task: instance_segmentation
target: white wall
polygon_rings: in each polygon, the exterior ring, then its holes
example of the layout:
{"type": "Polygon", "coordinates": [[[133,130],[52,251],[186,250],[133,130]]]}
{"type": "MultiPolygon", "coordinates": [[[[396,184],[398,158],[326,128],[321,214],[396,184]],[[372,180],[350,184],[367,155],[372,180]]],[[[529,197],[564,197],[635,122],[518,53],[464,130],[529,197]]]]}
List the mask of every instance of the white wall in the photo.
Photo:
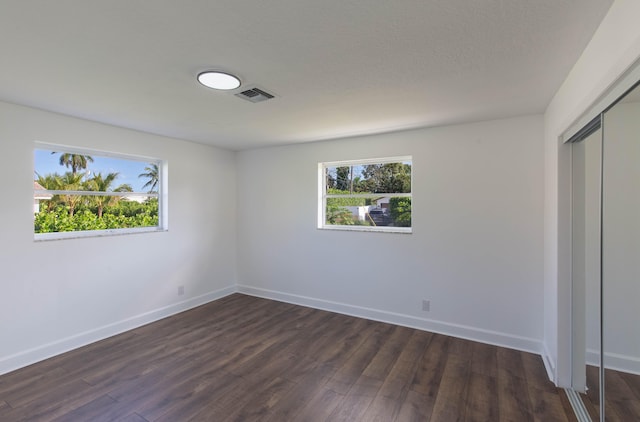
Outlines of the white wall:
{"type": "Polygon", "coordinates": [[[235,154],[228,151],[177,140],[122,129],[0,102],[0,154],[3,158],[0,174],[0,261],[0,374],[7,371],[230,293],[235,290],[235,154]],[[165,232],[43,242],[33,242],[33,149],[35,140],[53,143],[160,158],[169,162],[169,231],[165,232]],[[179,285],[185,286],[185,295],[178,296],[179,285]]]}
{"type": "Polygon", "coordinates": [[[541,115],[520,118],[239,152],[237,156],[238,202],[238,284],[242,292],[368,317],[540,353],[543,330],[543,230],[543,128],[541,115]],[[413,155],[413,234],[366,233],[323,230],[317,229],[317,162],[347,160],[402,155],[413,155]],[[431,311],[427,313],[421,309],[423,299],[431,300],[431,311]]]}
{"type": "Polygon", "coordinates": [[[570,348],[571,344],[570,307],[570,230],[569,210],[570,204],[569,147],[561,144],[559,137],[586,111],[599,100],[640,56],[640,26],[637,19],[640,14],[640,3],[636,0],[616,0],[589,44],[546,110],[545,115],[545,229],[545,282],[544,333],[545,361],[552,377],[561,387],[569,386],[571,382],[570,348]]]}

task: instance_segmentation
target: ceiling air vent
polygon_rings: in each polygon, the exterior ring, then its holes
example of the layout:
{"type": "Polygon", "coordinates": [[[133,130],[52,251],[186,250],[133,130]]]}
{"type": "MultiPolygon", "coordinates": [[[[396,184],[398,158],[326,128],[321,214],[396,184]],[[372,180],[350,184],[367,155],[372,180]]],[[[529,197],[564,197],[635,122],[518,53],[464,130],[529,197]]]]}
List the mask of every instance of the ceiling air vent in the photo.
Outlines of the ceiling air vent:
{"type": "Polygon", "coordinates": [[[254,87],[235,94],[238,97],[254,103],[265,101],[273,98],[275,96],[256,87],[254,87]]]}

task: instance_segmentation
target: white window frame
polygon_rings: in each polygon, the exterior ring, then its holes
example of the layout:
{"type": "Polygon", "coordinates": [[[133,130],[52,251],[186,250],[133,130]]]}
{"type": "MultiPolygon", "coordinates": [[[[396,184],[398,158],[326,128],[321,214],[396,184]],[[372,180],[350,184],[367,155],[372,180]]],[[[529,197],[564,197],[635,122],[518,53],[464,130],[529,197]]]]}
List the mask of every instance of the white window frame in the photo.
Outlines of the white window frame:
{"type": "MultiPolygon", "coordinates": [[[[158,164],[158,182],[157,193],[141,192],[110,192],[88,191],[46,190],[38,190],[40,194],[92,196],[114,196],[125,197],[146,196],[158,198],[158,226],[96,230],[76,231],[41,233],[34,233],[34,241],[47,241],[80,238],[112,236],[131,234],[168,231],[168,164],[166,160],[145,156],[112,152],[95,149],[40,142],[35,142],[33,150],[58,151],[56,152],[95,156],[158,164]]],[[[36,171],[34,162],[34,173],[36,171]]]]}
{"type": "MultiPolygon", "coordinates": [[[[411,189],[413,192],[413,161],[412,156],[395,156],[391,157],[325,162],[318,163],[318,205],[317,228],[324,230],[353,231],[368,232],[379,232],[411,234],[413,231],[413,199],[412,202],[412,223],[411,227],[369,226],[345,225],[334,225],[326,224],[326,202],[327,198],[344,198],[371,197],[373,194],[364,194],[360,193],[335,195],[333,194],[327,194],[325,172],[327,168],[338,167],[344,167],[403,162],[411,162],[411,189]]],[[[412,192],[410,193],[393,193],[375,194],[387,197],[407,197],[412,198],[412,192]]]]}

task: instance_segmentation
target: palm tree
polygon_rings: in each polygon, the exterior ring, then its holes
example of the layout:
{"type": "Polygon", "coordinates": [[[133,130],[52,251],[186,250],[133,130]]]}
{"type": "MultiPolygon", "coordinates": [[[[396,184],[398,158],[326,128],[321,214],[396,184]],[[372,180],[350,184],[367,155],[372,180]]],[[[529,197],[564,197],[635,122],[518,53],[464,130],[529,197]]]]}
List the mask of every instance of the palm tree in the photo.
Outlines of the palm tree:
{"type": "MultiPolygon", "coordinates": [[[[86,169],[89,162],[93,162],[94,160],[91,156],[78,154],[62,153],[60,156],[59,164],[71,169],[73,174],[77,174],[78,170],[82,169],[86,169]]],[[[52,152],[52,154],[56,154],[58,152],[52,152]]]]}
{"type": "MultiPolygon", "coordinates": [[[[87,189],[91,191],[108,192],[113,182],[117,177],[119,173],[115,172],[116,173],[110,173],[105,177],[103,177],[102,173],[96,173],[92,178],[87,181],[87,189]]],[[[113,203],[116,197],[110,196],[93,196],[92,200],[97,207],[98,217],[101,218],[103,213],[104,207],[113,203]]]]}
{"type": "Polygon", "coordinates": [[[144,177],[150,179],[141,187],[144,188],[150,187],[149,193],[155,192],[159,182],[159,168],[157,163],[150,163],[149,166],[145,167],[145,173],[141,173],[138,177],[144,177]]]}
{"type": "MultiPolygon", "coordinates": [[[[59,190],[77,191],[82,189],[82,180],[85,174],[75,174],[72,172],[67,172],[62,176],[60,178],[61,185],[59,190]]],[[[75,207],[79,204],[83,197],[79,195],[62,195],[61,198],[64,203],[69,207],[69,216],[73,218],[75,207]]]]}
{"type": "MultiPolygon", "coordinates": [[[[118,177],[119,173],[115,172],[116,173],[108,173],[106,177],[103,177],[102,173],[96,173],[91,179],[87,181],[87,187],[89,191],[106,192],[112,191],[115,192],[132,192],[133,190],[129,184],[122,184],[111,191],[111,186],[114,180],[118,177]]],[[[93,196],[92,200],[97,207],[98,217],[102,218],[104,207],[116,204],[121,199],[116,196],[93,196]]]]}
{"type": "Polygon", "coordinates": [[[133,189],[133,187],[129,184],[122,184],[113,190],[115,192],[134,192],[133,189]]]}
{"type": "MultiPolygon", "coordinates": [[[[62,185],[61,177],[57,174],[49,174],[42,176],[36,172],[37,177],[36,181],[40,185],[47,190],[60,190],[62,185]]],[[[53,195],[50,200],[47,201],[47,212],[51,212],[54,207],[60,200],[59,195],[53,195]]]]}

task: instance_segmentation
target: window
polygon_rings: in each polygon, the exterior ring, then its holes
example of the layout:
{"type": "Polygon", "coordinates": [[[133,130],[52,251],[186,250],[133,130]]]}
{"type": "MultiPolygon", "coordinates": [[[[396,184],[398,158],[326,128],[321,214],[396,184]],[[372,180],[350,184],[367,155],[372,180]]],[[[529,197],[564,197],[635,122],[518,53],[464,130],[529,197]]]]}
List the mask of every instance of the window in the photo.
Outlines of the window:
{"type": "Polygon", "coordinates": [[[319,195],[318,228],[330,229],[411,233],[412,221],[412,211],[411,207],[412,163],[411,157],[395,157],[382,159],[319,163],[319,195]]]}
{"type": "Polygon", "coordinates": [[[65,147],[38,144],[34,152],[34,235],[36,240],[44,240],[153,231],[166,229],[163,194],[164,163],[160,160],[111,154],[65,147]]]}

